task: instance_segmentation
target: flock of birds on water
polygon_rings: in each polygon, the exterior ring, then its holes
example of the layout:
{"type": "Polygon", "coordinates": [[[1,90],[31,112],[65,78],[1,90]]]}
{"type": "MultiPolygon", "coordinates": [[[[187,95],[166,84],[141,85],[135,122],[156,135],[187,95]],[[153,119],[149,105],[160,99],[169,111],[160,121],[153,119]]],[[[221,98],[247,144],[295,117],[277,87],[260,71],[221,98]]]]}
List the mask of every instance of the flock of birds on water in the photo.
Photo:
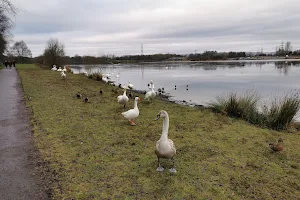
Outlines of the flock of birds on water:
{"type": "MultiPolygon", "coordinates": [[[[168,138],[169,122],[169,117],[167,111],[161,110],[157,115],[156,120],[163,117],[163,128],[162,133],[160,139],[156,143],[155,152],[157,156],[158,162],[158,166],[156,170],[161,173],[165,169],[161,166],[160,159],[164,158],[165,159],[172,159],[173,163],[173,167],[168,170],[172,173],[177,173],[174,161],[174,157],[176,153],[176,149],[173,141],[168,138]]],[[[135,86],[131,83],[129,81],[127,86],[123,86],[119,83],[119,87],[124,89],[123,94],[117,97],[117,102],[125,108],[125,107],[129,101],[129,98],[133,96],[131,91],[135,86]],[[127,90],[130,90],[129,97],[128,97],[126,93],[127,90]]],[[[137,118],[139,115],[138,103],[141,99],[139,97],[135,97],[134,102],[134,108],[122,113],[123,117],[129,121],[130,125],[134,126],[137,124],[133,120],[137,118]]],[[[154,89],[154,82],[151,80],[148,84],[149,91],[146,92],[144,100],[150,102],[154,100],[156,96],[156,93],[154,89]]],[[[278,152],[284,149],[283,143],[283,139],[279,137],[277,143],[270,143],[269,145],[270,149],[274,152],[278,152]]],[[[66,77],[65,71],[67,71],[65,67],[62,69],[61,67],[57,68],[55,64],[51,70],[61,72],[61,76],[65,81],[66,77]]],[[[104,74],[102,77],[102,81],[109,84],[114,85],[112,81],[109,80],[111,74],[104,74]]],[[[82,100],[82,94],[77,93],[77,98],[82,100]]],[[[160,93],[164,93],[164,88],[159,88],[158,91],[160,93]]],[[[88,97],[85,97],[84,100],[86,103],[90,103],[88,97]]],[[[103,93],[102,89],[100,88],[99,94],[102,95],[103,93]]],[[[186,85],[186,90],[188,90],[188,85],[186,85]]],[[[119,77],[119,74],[116,74],[117,78],[119,77]]],[[[88,73],[83,73],[86,75],[88,73]]],[[[175,89],[176,91],[176,84],[175,89]]]]}

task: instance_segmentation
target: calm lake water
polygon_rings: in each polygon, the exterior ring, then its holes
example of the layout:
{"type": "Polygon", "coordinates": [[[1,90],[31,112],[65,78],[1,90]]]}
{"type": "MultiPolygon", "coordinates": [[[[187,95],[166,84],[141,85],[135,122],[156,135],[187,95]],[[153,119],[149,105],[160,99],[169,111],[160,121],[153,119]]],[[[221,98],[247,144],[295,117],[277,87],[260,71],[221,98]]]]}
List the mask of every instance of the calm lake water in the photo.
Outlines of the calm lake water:
{"type": "Polygon", "coordinates": [[[155,90],[164,87],[165,91],[171,95],[174,100],[184,100],[188,102],[205,105],[216,99],[216,97],[233,91],[240,92],[244,92],[248,90],[255,90],[262,96],[262,102],[268,101],[276,97],[282,97],[292,92],[298,92],[300,89],[300,61],[237,61],[233,62],[181,63],[120,64],[108,65],[71,65],[72,71],[76,74],[85,72],[89,73],[113,73],[111,77],[117,84],[128,84],[128,80],[134,85],[135,89],[142,90],[148,90],[147,84],[152,80],[154,80],[155,90]],[[115,78],[118,73],[120,78],[115,78]]]}

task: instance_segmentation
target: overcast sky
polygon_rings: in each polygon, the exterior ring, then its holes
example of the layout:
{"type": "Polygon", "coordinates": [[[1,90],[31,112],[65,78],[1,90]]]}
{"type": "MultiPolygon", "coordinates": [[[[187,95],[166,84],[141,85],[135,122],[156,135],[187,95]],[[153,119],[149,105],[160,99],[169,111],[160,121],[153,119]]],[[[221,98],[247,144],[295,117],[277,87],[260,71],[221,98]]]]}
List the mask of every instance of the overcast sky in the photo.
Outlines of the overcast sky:
{"type": "Polygon", "coordinates": [[[10,0],[19,8],[19,12],[15,19],[15,24],[13,41],[25,41],[35,57],[42,54],[48,39],[52,37],[60,40],[65,46],[66,54],[72,57],[76,54],[87,55],[113,54],[117,55],[140,54],[143,43],[144,54],[163,53],[172,53],[187,54],[206,50],[229,51],[259,51],[262,47],[264,51],[274,51],[276,46],[282,41],[291,41],[294,49],[300,48],[300,23],[299,0],[10,0]]]}

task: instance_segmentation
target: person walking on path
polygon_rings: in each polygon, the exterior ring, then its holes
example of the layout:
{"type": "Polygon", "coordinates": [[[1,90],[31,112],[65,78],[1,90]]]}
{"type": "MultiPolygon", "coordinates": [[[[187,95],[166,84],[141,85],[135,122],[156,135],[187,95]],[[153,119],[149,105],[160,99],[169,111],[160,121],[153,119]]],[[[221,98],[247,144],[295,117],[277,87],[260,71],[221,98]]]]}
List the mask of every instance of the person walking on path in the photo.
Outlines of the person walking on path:
{"type": "Polygon", "coordinates": [[[47,195],[43,186],[44,184],[41,180],[35,165],[35,149],[31,132],[32,128],[29,122],[29,114],[26,109],[23,98],[24,95],[21,87],[21,83],[16,68],[9,69],[3,68],[0,72],[0,151],[0,200],[41,200],[48,199],[47,195]]]}

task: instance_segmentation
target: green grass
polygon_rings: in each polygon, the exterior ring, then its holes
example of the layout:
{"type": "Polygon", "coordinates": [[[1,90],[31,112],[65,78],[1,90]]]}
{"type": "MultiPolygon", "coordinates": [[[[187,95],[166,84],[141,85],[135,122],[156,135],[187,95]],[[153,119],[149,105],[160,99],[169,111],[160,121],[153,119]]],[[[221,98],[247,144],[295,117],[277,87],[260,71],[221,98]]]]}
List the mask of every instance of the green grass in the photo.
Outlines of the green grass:
{"type": "MultiPolygon", "coordinates": [[[[94,81],[83,75],[76,75],[68,73],[65,81],[61,80],[60,73],[42,69],[31,65],[17,65],[26,95],[32,96],[32,100],[26,102],[28,107],[33,111],[32,122],[34,126],[34,138],[36,144],[55,179],[52,184],[52,191],[53,199],[185,199],[297,199],[300,195],[300,156],[299,133],[289,134],[255,127],[244,121],[231,118],[205,110],[181,106],[156,100],[151,104],[142,101],[139,105],[140,115],[136,121],[137,126],[133,127],[119,114],[124,110],[117,102],[116,97],[123,92],[115,93],[117,87],[106,85],[100,81],[94,81]],[[162,120],[153,121],[158,113],[162,109],[166,110],[170,117],[170,125],[169,136],[174,142],[177,149],[176,161],[177,175],[172,175],[166,170],[162,173],[156,172],[156,156],[154,152],[155,144],[160,137],[162,126],[162,120]],[[271,153],[268,144],[277,140],[281,136],[284,140],[285,148],[283,152],[271,153]],[[90,98],[91,103],[86,103],[75,97],[77,91],[90,98]],[[100,86],[104,92],[103,97],[99,95],[100,86]]],[[[172,162],[163,161],[163,165],[168,168],[172,162]]],[[[132,108],[132,98],[128,107],[132,108]]]]}
{"type": "Polygon", "coordinates": [[[284,130],[288,129],[292,127],[293,119],[297,114],[300,109],[300,97],[298,93],[287,96],[281,101],[277,98],[272,97],[271,104],[269,107],[265,105],[263,107],[262,112],[258,110],[258,105],[260,98],[256,92],[248,91],[243,95],[232,92],[227,95],[223,96],[218,96],[216,101],[210,104],[211,108],[216,111],[227,115],[231,117],[239,118],[245,120],[250,123],[263,127],[267,127],[276,130],[284,130]]]}

